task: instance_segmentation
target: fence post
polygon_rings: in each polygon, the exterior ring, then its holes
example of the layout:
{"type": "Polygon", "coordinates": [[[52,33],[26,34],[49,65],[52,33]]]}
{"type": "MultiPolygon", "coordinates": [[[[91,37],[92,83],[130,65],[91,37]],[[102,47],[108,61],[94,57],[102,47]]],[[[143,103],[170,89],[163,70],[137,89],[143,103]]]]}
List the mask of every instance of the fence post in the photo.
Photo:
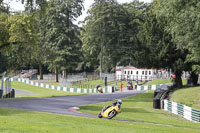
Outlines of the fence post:
{"type": "Polygon", "coordinates": [[[107,77],[105,77],[105,88],[107,88],[107,77]]]}

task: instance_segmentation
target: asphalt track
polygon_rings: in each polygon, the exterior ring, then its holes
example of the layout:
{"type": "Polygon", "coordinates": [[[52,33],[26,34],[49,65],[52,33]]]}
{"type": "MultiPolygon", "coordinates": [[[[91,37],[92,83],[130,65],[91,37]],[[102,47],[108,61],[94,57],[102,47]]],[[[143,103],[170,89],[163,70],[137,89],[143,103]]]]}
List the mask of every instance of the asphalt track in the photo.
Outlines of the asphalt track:
{"type": "Polygon", "coordinates": [[[38,94],[26,91],[20,90],[15,89],[15,93],[17,94],[24,95],[36,95],[38,94]]]}
{"type": "Polygon", "coordinates": [[[76,107],[84,105],[93,104],[110,101],[114,101],[113,100],[127,97],[136,95],[142,93],[146,92],[144,91],[127,91],[125,92],[117,92],[109,94],[95,94],[87,95],[67,96],[56,97],[46,98],[29,98],[9,99],[1,99],[0,102],[0,107],[13,108],[17,109],[34,111],[45,112],[60,114],[64,114],[80,116],[94,117],[98,117],[93,115],[81,113],[74,109],[73,107],[76,107]]]}

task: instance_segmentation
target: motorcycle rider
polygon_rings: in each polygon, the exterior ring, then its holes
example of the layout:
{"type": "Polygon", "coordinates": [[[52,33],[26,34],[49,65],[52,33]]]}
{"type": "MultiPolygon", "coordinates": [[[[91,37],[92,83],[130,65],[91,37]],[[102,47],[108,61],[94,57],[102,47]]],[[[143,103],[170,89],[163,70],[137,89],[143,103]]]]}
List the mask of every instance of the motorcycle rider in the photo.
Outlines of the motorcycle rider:
{"type": "Polygon", "coordinates": [[[120,99],[115,102],[111,104],[113,105],[111,106],[114,106],[118,105],[119,109],[121,108],[122,100],[120,99]]]}
{"type": "Polygon", "coordinates": [[[122,100],[120,99],[118,100],[110,105],[109,105],[105,107],[104,105],[103,112],[107,109],[112,106],[114,106],[118,105],[119,110],[121,108],[122,100]]]}

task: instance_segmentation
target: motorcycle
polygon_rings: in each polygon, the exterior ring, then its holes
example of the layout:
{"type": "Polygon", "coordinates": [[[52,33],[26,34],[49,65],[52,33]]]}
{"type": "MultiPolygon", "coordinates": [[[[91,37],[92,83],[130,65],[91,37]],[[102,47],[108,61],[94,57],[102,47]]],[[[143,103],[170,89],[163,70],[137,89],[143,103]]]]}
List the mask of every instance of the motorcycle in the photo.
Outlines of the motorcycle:
{"type": "Polygon", "coordinates": [[[98,92],[103,93],[103,89],[102,89],[101,85],[97,85],[96,88],[98,92]]]}
{"type": "Polygon", "coordinates": [[[133,90],[133,86],[132,82],[128,82],[127,85],[127,89],[129,90],[133,90]]]}
{"type": "Polygon", "coordinates": [[[119,109],[118,105],[114,105],[116,106],[108,106],[106,109],[105,105],[101,112],[98,113],[98,117],[101,118],[106,118],[111,119],[117,115],[119,112],[120,114],[120,107],[119,109]]]}

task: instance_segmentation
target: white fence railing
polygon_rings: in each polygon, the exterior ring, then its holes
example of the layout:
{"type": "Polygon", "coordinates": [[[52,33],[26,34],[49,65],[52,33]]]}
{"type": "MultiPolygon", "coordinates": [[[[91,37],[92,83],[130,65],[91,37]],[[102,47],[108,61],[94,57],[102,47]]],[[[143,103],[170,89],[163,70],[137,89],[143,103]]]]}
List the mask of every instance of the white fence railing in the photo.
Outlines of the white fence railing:
{"type": "Polygon", "coordinates": [[[183,117],[188,120],[195,122],[200,122],[200,110],[195,109],[187,106],[183,104],[178,103],[167,100],[163,100],[164,104],[164,110],[180,116],[183,117]]]}
{"type": "MultiPolygon", "coordinates": [[[[90,89],[73,88],[63,87],[53,85],[45,84],[46,83],[41,83],[29,80],[30,79],[15,78],[11,78],[11,81],[16,81],[25,83],[31,85],[41,87],[55,90],[62,91],[70,92],[75,93],[99,93],[96,88],[90,89]]],[[[103,92],[106,93],[112,93],[113,91],[111,86],[106,87],[108,88],[103,88],[103,92]]]]}

